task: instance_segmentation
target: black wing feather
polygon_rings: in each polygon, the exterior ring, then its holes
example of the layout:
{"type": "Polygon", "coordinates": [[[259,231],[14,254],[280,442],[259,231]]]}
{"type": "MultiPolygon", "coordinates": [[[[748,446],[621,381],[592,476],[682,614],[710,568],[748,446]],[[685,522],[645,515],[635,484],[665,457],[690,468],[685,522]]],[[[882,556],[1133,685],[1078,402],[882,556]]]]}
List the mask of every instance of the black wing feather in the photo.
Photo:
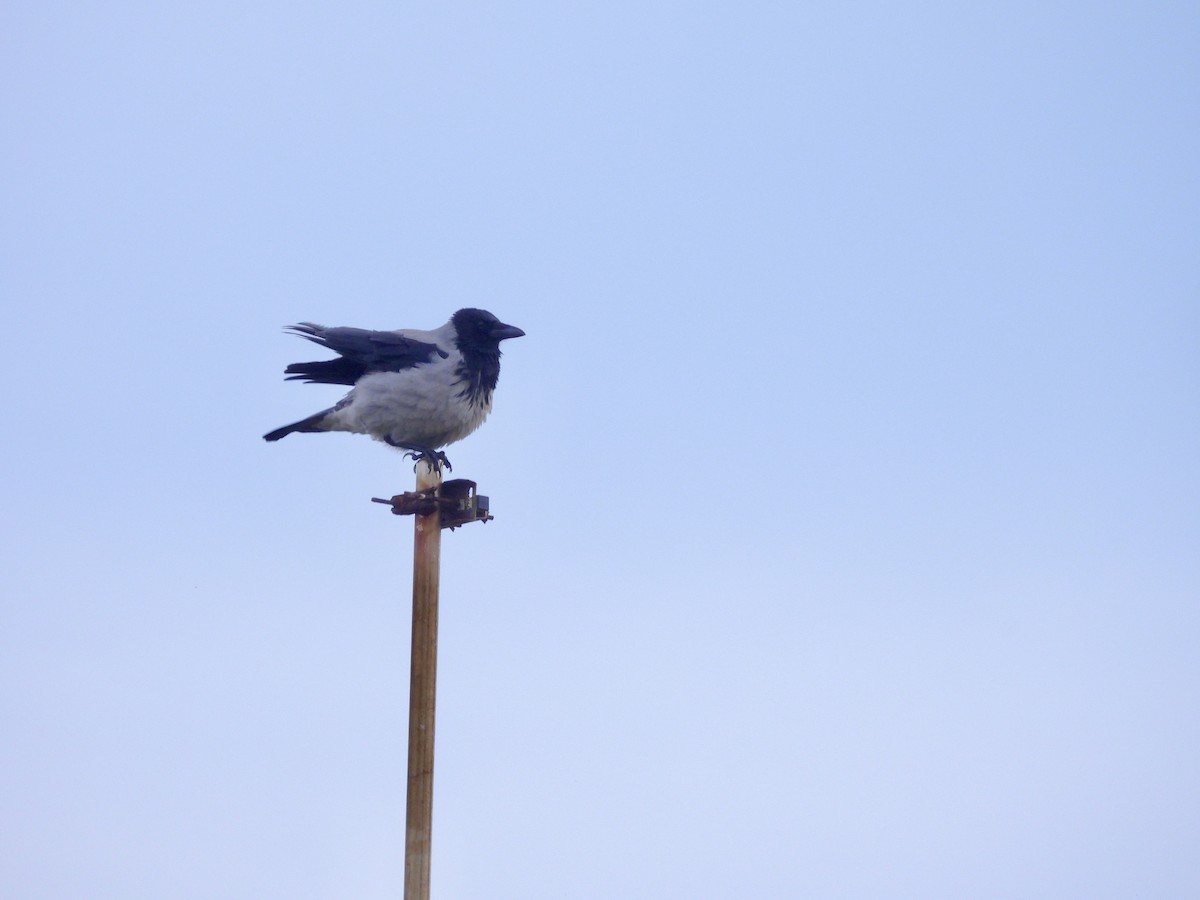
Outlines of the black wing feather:
{"type": "Polygon", "coordinates": [[[288,380],[301,380],[311,383],[354,385],[362,376],[370,372],[399,371],[430,362],[435,354],[444,358],[449,355],[435,344],[408,338],[393,332],[344,327],[327,328],[311,323],[301,323],[287,329],[292,332],[339,354],[339,358],[331,360],[291,364],[284,370],[288,380]]]}

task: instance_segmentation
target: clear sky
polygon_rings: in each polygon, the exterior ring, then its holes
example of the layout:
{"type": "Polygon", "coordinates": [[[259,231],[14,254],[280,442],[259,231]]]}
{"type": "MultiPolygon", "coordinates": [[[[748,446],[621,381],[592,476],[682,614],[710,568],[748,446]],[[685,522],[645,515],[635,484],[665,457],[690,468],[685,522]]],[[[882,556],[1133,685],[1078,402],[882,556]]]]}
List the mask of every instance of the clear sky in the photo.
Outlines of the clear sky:
{"type": "Polygon", "coordinates": [[[17,900],[338,900],[401,895],[411,526],[368,500],[412,487],[411,463],[363,436],[302,434],[268,446],[261,434],[333,403],[340,389],[284,383],[284,365],[316,356],[280,327],[300,320],[374,328],[438,327],[460,306],[483,306],[528,334],[508,344],[492,420],[448,455],[491,499],[496,521],[445,535],[433,887],[446,900],[810,898],[1196,898],[1200,884],[1200,7],[1188,2],[758,3],[11,2],[0,13],[4,510],[0,554],[0,896],[17,900]]]}

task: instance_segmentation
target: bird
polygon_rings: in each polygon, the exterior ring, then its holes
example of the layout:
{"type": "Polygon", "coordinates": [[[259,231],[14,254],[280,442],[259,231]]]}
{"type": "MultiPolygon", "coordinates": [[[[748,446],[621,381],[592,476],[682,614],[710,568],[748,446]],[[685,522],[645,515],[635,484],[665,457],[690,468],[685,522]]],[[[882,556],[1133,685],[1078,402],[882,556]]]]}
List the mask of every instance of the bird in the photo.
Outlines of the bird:
{"type": "Polygon", "coordinates": [[[466,308],[457,310],[446,324],[434,330],[403,329],[380,331],[348,327],[326,327],[306,321],[284,329],[337,353],[336,359],[287,365],[284,379],[320,384],[351,385],[351,390],[333,406],[263,435],[265,441],[275,442],[290,434],[341,431],[364,434],[404,451],[416,461],[426,460],[434,469],[452,468],[441,448],[473,433],[489,415],[500,369],[500,341],[525,336],[523,329],[502,322],[486,309],[466,308]]]}

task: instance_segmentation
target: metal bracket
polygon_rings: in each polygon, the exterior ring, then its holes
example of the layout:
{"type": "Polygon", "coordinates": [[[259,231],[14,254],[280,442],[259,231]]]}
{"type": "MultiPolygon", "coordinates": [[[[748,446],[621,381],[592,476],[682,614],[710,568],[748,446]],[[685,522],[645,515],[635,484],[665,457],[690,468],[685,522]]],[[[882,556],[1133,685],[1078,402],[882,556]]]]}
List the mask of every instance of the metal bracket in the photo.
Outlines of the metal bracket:
{"type": "Polygon", "coordinates": [[[372,502],[392,505],[393,515],[426,515],[440,510],[440,527],[453,529],[469,522],[491,520],[489,498],[478,494],[476,482],[465,479],[453,479],[442,483],[436,491],[409,491],[388,499],[372,498],[372,502]]]}

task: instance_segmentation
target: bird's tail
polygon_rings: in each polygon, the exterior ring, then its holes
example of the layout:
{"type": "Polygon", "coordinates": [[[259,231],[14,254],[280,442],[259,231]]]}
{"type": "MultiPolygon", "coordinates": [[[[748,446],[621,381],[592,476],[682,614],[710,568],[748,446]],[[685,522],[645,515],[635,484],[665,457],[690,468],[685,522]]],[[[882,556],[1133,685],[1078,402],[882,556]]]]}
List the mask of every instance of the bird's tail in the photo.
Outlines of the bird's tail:
{"type": "Polygon", "coordinates": [[[323,426],[323,421],[327,415],[333,412],[335,408],[329,408],[297,422],[282,427],[263,435],[264,440],[271,442],[276,441],[294,432],[317,432],[329,430],[323,426]]]}

